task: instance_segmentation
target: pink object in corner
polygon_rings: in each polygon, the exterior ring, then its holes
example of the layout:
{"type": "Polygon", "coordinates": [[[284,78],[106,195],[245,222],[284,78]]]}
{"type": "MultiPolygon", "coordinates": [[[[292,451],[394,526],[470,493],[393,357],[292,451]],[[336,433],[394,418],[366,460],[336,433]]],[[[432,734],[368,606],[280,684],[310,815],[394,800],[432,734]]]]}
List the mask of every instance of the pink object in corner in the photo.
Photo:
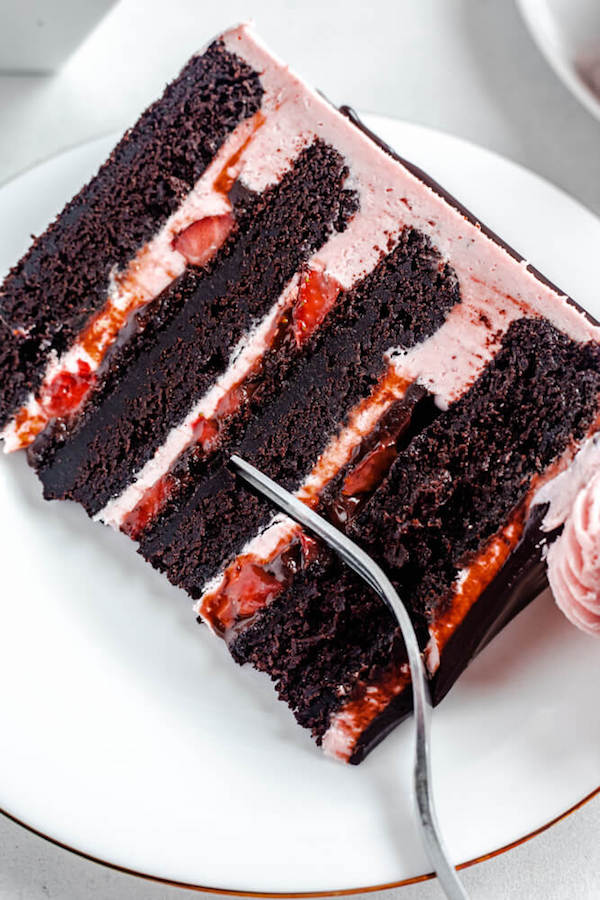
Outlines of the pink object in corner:
{"type": "Polygon", "coordinates": [[[590,481],[579,490],[561,534],[548,550],[547,561],[549,583],[558,606],[570,621],[585,632],[600,637],[600,471],[590,481]]]}

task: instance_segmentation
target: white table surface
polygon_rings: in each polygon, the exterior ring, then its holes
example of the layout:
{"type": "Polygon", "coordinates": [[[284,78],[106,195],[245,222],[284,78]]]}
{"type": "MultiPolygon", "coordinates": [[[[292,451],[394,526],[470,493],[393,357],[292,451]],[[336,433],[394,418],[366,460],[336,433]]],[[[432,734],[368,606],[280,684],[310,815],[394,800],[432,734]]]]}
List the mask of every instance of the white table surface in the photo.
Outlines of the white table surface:
{"type": "MultiPolygon", "coordinates": [[[[336,102],[429,125],[477,142],[521,163],[551,180],[600,215],[600,126],[567,93],[540,56],[510,0],[268,0],[213,2],[198,0],[121,0],[56,76],[0,75],[0,183],[40,160],[67,147],[128,125],[197,47],[227,25],[253,17],[264,38],[298,70],[336,102]]],[[[518,848],[464,872],[464,881],[473,898],[492,900],[520,898],[539,900],[596,900],[600,895],[600,797],[551,829],[518,848]]],[[[0,899],[121,900],[186,900],[198,894],[147,882],[109,870],[60,850],[0,816],[0,899]]],[[[398,900],[428,900],[441,896],[437,884],[427,883],[398,890],[398,900]]]]}

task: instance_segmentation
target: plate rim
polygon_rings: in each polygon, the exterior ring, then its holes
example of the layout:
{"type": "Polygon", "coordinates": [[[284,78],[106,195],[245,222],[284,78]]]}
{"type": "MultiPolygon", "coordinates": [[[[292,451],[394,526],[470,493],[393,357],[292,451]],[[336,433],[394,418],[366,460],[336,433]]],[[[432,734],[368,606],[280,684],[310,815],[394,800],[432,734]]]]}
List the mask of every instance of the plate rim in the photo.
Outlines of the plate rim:
{"type": "MultiPolygon", "coordinates": [[[[62,841],[28,823],[0,806],[0,816],[50,844],[109,870],[164,886],[233,897],[273,898],[279,900],[291,898],[342,897],[405,887],[435,879],[436,875],[432,872],[395,881],[365,885],[357,887],[306,891],[263,891],[218,887],[173,879],[141,871],[100,857],[62,841]]],[[[524,165],[488,147],[448,131],[397,117],[360,110],[361,119],[386,120],[399,123],[433,134],[442,134],[448,138],[474,147],[487,154],[507,162],[535,179],[551,186],[553,190],[567,197],[589,215],[597,218],[596,214],[584,203],[550,180],[524,165]]],[[[465,870],[494,858],[525,844],[567,818],[600,795],[600,784],[575,803],[549,820],[523,835],[497,848],[457,864],[457,870],[465,870]]],[[[39,167],[85,147],[111,139],[118,140],[122,132],[111,130],[101,134],[97,134],[86,140],[73,143],[40,158],[16,172],[0,183],[0,191],[20,180],[39,167]]],[[[526,6],[521,0],[517,0],[519,6],[526,6]]]]}
{"type": "MultiPolygon", "coordinates": [[[[146,873],[102,859],[63,842],[33,827],[0,807],[0,815],[50,844],[81,858],[115,872],[142,879],[159,885],[231,897],[246,897],[285,900],[292,898],[344,897],[395,889],[429,881],[436,878],[436,874],[432,872],[399,881],[349,888],[302,892],[269,892],[215,887],[174,880],[146,873]]],[[[600,794],[600,785],[568,809],[532,831],[509,843],[487,853],[463,862],[456,866],[457,871],[465,870],[504,854],[511,850],[523,845],[545,832],[583,807],[600,794]]]]}

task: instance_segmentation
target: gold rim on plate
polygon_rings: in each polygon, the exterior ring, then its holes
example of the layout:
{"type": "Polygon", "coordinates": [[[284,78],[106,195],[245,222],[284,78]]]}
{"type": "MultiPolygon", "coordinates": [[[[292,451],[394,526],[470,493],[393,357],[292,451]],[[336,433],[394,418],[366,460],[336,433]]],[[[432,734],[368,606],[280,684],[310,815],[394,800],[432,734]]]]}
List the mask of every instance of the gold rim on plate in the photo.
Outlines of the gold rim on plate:
{"type": "MultiPolygon", "coordinates": [[[[224,896],[265,898],[303,898],[348,896],[398,888],[424,882],[435,878],[434,872],[394,882],[335,890],[300,892],[270,892],[246,890],[237,890],[193,884],[155,876],[104,860],[62,842],[40,831],[4,810],[0,809],[1,815],[33,834],[62,849],[114,871],[166,886],[188,889],[203,893],[212,893],[224,896]]],[[[586,796],[565,811],[541,826],[521,837],[497,849],[459,864],[456,868],[463,870],[491,859],[519,846],[539,835],[581,808],[591,800],[600,795],[600,785],[586,796]]]]}

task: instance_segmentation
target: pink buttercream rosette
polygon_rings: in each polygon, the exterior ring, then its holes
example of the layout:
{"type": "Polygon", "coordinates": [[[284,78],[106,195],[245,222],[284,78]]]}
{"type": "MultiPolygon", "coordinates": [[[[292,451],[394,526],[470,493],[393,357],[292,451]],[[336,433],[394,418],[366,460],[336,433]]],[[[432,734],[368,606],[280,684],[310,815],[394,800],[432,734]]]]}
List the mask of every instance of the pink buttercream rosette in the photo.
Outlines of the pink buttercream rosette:
{"type": "Polygon", "coordinates": [[[572,623],[585,632],[600,637],[600,471],[588,483],[579,490],[561,534],[549,549],[547,557],[548,579],[558,607],[572,623]]]}

